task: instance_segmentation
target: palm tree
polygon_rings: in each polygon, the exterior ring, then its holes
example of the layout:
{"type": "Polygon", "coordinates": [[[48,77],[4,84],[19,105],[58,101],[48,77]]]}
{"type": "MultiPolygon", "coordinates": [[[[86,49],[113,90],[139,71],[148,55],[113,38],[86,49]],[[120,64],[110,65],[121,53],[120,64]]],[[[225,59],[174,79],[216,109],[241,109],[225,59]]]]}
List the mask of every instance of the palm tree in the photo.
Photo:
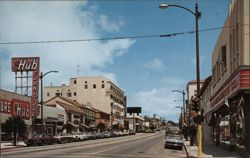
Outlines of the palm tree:
{"type": "Polygon", "coordinates": [[[9,135],[13,134],[13,139],[12,139],[14,147],[16,145],[17,135],[20,137],[25,137],[27,134],[27,126],[24,121],[24,120],[20,119],[22,118],[18,116],[12,116],[14,117],[9,117],[3,125],[3,131],[5,132],[9,135]]]}

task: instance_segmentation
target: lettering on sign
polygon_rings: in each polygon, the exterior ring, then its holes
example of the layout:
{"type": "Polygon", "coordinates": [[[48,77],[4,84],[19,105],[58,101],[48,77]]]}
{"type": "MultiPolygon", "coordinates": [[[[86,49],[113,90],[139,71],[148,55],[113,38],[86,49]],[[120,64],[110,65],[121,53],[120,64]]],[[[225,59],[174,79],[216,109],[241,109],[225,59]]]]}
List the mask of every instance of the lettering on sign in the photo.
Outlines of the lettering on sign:
{"type": "Polygon", "coordinates": [[[234,93],[238,90],[240,89],[240,72],[238,72],[238,74],[228,83],[230,84],[225,85],[227,86],[223,88],[218,94],[211,102],[211,107],[212,107],[219,105],[223,100],[224,102],[225,98],[228,98],[234,93]]]}
{"type": "Polygon", "coordinates": [[[12,115],[14,116],[18,116],[22,118],[23,119],[30,119],[30,103],[28,102],[15,99],[13,99],[12,102],[12,115]]]}
{"type": "Polygon", "coordinates": [[[4,100],[0,100],[0,112],[2,113],[11,114],[11,101],[4,100]]]}
{"type": "Polygon", "coordinates": [[[39,86],[39,80],[40,58],[38,57],[21,57],[19,58],[12,58],[12,71],[14,72],[33,71],[32,82],[32,88],[31,105],[31,113],[33,117],[39,116],[38,115],[38,104],[39,86]]]}
{"type": "Polygon", "coordinates": [[[38,69],[39,65],[39,61],[36,59],[40,59],[37,57],[28,57],[26,58],[12,58],[12,70],[13,72],[24,71],[34,71],[34,70],[38,69]]]}

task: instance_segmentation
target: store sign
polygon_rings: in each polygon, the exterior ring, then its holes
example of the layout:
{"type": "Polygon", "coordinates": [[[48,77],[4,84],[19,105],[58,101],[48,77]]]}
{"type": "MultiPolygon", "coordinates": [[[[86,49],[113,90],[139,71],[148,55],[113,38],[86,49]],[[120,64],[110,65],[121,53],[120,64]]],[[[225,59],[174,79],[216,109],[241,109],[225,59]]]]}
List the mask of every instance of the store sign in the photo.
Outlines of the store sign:
{"type": "Polygon", "coordinates": [[[38,103],[39,87],[39,83],[40,59],[39,57],[21,57],[19,58],[12,58],[12,71],[15,72],[32,71],[33,71],[32,80],[32,89],[31,106],[31,110],[32,116],[38,116],[38,103]]]}
{"type": "Polygon", "coordinates": [[[10,101],[4,100],[0,100],[0,112],[2,113],[11,114],[12,111],[11,106],[12,108],[12,102],[10,101]]]}
{"type": "Polygon", "coordinates": [[[12,58],[12,70],[13,72],[24,71],[33,71],[38,69],[39,67],[39,57],[28,57],[26,58],[12,58]]]}
{"type": "Polygon", "coordinates": [[[30,119],[30,103],[28,102],[23,101],[15,99],[13,99],[12,102],[12,115],[14,116],[18,116],[24,119],[30,119]]]}
{"type": "Polygon", "coordinates": [[[10,114],[8,115],[14,116],[18,116],[23,119],[29,120],[30,119],[31,113],[30,103],[28,102],[16,99],[11,100],[13,101],[4,100],[0,100],[0,109],[1,113],[10,114]]]}
{"type": "Polygon", "coordinates": [[[218,106],[220,104],[225,101],[225,99],[229,98],[230,96],[240,89],[240,72],[238,72],[236,76],[229,82],[229,84],[225,85],[227,86],[223,88],[218,94],[211,102],[211,108],[214,107],[218,106]]]}

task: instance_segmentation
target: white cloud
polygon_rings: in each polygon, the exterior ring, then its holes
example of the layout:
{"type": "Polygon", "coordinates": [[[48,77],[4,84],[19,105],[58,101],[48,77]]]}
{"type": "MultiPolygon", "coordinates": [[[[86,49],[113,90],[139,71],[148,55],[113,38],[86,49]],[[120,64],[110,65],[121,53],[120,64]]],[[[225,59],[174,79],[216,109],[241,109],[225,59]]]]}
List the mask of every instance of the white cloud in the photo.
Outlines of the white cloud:
{"type": "Polygon", "coordinates": [[[155,88],[148,90],[143,90],[137,93],[131,98],[135,105],[130,105],[133,106],[141,106],[143,114],[151,115],[156,114],[159,116],[164,117],[167,119],[177,121],[180,113],[180,109],[174,107],[178,106],[182,106],[182,102],[175,102],[174,100],[182,99],[182,95],[178,93],[170,92],[175,89],[179,90],[183,90],[183,86],[182,86],[185,82],[185,80],[177,78],[173,78],[169,78],[163,79],[163,86],[160,88],[155,88]]]}
{"type": "MultiPolygon", "coordinates": [[[[109,31],[119,31],[123,25],[123,21],[113,22],[108,19],[106,15],[97,13],[98,9],[98,6],[90,6],[85,2],[64,2],[56,1],[44,2],[41,1],[37,2],[0,2],[0,17],[1,21],[0,26],[1,30],[0,38],[0,42],[23,41],[38,41],[79,39],[96,38],[102,38],[102,32],[109,31]],[[97,23],[98,16],[102,19],[101,23],[97,23]],[[109,29],[105,28],[110,25],[109,29]],[[98,25],[102,25],[101,29],[98,25]]],[[[41,71],[45,72],[51,70],[59,70],[58,74],[49,75],[47,80],[61,83],[61,81],[68,81],[68,78],[77,76],[77,65],[80,65],[80,76],[97,74],[98,75],[102,74],[116,81],[115,74],[108,72],[102,72],[99,69],[113,63],[114,58],[122,55],[127,52],[127,51],[135,41],[125,39],[121,40],[66,43],[40,44],[10,45],[0,45],[0,55],[2,56],[7,53],[8,58],[4,58],[3,73],[4,80],[13,81],[12,87],[14,82],[14,80],[10,67],[10,58],[18,56],[40,56],[41,64],[41,71]]],[[[4,87],[10,86],[10,83],[3,83],[4,87]]]]}
{"type": "Polygon", "coordinates": [[[161,62],[163,61],[157,58],[155,58],[150,61],[144,64],[144,68],[145,67],[149,69],[156,70],[161,70],[165,68],[164,64],[161,62]]]}
{"type": "Polygon", "coordinates": [[[124,23],[121,19],[117,22],[111,22],[109,21],[107,16],[106,15],[102,15],[98,18],[100,18],[99,21],[100,26],[105,30],[109,32],[114,32],[112,31],[118,32],[121,26],[123,26],[124,23]]]}

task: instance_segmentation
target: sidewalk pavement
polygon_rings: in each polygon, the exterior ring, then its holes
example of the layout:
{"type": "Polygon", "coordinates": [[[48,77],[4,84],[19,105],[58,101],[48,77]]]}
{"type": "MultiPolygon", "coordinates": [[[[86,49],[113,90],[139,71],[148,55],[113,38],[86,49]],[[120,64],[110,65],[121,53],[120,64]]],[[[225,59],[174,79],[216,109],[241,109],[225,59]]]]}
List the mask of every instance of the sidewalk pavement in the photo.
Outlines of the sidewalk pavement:
{"type": "Polygon", "coordinates": [[[22,141],[17,142],[17,145],[15,146],[13,146],[12,142],[1,142],[1,150],[7,150],[15,148],[24,147],[27,145],[22,141]]]}
{"type": "MultiPolygon", "coordinates": [[[[232,152],[228,150],[223,149],[221,146],[209,145],[203,145],[202,150],[202,158],[240,158],[242,157],[235,153],[237,152],[232,152]]],[[[184,141],[184,143],[186,147],[190,157],[195,158],[199,157],[198,156],[198,147],[196,146],[190,146],[190,141],[184,141]]]]}

